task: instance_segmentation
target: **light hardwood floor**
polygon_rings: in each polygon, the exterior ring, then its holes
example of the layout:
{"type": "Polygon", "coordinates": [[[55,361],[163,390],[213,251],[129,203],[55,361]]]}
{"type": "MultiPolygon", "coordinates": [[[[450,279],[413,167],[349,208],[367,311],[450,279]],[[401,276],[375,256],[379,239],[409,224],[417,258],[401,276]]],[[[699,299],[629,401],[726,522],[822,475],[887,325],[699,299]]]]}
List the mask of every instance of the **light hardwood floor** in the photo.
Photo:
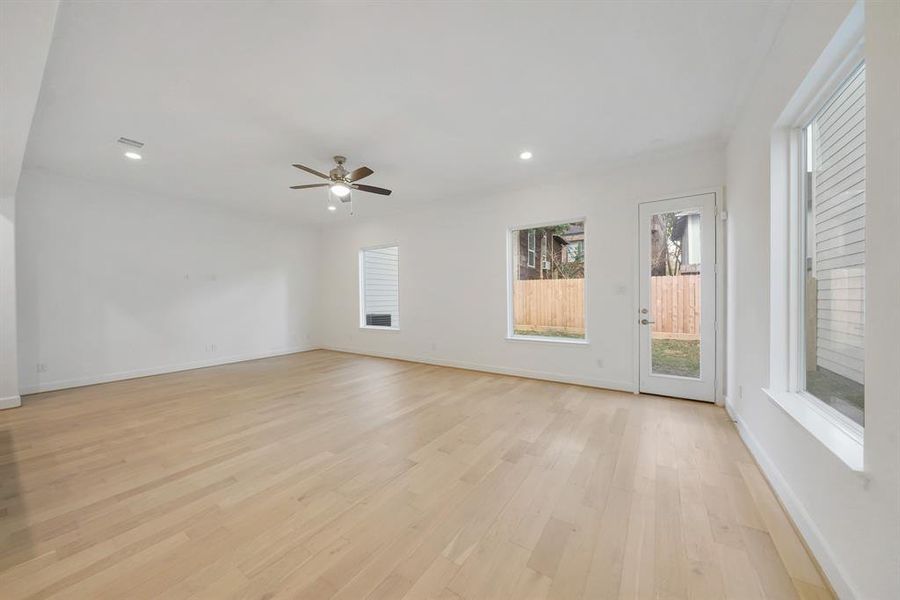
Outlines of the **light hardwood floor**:
{"type": "Polygon", "coordinates": [[[323,351],[29,396],[22,408],[0,413],[0,595],[4,598],[289,598],[380,599],[827,598],[831,594],[723,410],[710,405],[323,351]]]}

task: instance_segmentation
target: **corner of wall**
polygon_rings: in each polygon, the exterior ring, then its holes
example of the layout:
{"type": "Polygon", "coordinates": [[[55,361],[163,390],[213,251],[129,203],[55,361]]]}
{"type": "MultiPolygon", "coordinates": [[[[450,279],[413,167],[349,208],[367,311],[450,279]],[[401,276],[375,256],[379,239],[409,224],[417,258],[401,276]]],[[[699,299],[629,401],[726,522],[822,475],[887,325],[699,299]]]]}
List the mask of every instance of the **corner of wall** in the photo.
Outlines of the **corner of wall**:
{"type": "Polygon", "coordinates": [[[742,440],[749,450],[757,465],[775,493],[776,497],[827,577],[829,583],[839,598],[852,598],[857,597],[827,540],[775,462],[764,449],[761,443],[745,424],[737,407],[726,397],[726,411],[734,423],[742,440]]]}

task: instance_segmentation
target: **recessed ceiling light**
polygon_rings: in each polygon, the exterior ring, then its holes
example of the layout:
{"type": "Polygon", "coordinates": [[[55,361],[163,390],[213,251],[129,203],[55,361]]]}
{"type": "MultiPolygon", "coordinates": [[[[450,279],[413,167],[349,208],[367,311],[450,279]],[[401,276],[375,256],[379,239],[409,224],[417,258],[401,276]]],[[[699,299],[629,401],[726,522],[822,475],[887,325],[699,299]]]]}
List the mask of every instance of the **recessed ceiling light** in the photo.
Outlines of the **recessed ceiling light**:
{"type": "Polygon", "coordinates": [[[519,158],[522,160],[530,160],[533,156],[532,152],[528,151],[524,151],[520,153],[519,158]]]}
{"type": "Polygon", "coordinates": [[[333,205],[330,205],[327,207],[329,211],[334,211],[338,208],[337,207],[333,205]]]}
{"type": "Polygon", "coordinates": [[[124,152],[124,156],[130,159],[135,160],[140,160],[143,158],[142,157],[139,153],[131,151],[124,152]]]}

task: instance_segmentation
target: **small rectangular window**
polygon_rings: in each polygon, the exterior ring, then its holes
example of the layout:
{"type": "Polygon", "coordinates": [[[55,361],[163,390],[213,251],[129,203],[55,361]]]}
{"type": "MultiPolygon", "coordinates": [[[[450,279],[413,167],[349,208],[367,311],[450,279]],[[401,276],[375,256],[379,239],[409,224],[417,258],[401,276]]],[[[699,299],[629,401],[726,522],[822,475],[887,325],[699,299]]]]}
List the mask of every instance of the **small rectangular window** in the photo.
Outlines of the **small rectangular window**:
{"type": "Polygon", "coordinates": [[[584,221],[551,224],[544,226],[514,229],[509,232],[512,252],[511,276],[510,336],[583,340],[585,335],[584,293],[584,221]],[[536,258],[536,241],[540,237],[540,257],[536,258]]]}
{"type": "Polygon", "coordinates": [[[570,243],[566,246],[565,261],[568,262],[576,262],[583,261],[583,241],[577,240],[570,243]]]}
{"type": "Polygon", "coordinates": [[[543,232],[541,239],[541,270],[543,271],[550,270],[550,260],[548,255],[547,242],[547,233],[543,232]]]}
{"type": "Polygon", "coordinates": [[[360,285],[361,327],[393,329],[399,329],[399,246],[394,246],[363,249],[360,253],[360,285]]]}
{"type": "Polygon", "coordinates": [[[536,264],[536,232],[533,230],[529,230],[527,237],[527,266],[530,268],[534,268],[536,264]]]}
{"type": "Polygon", "coordinates": [[[806,392],[840,412],[860,425],[864,424],[865,233],[866,160],[865,107],[865,68],[861,65],[837,90],[819,111],[805,129],[803,137],[805,155],[799,163],[806,166],[801,197],[802,242],[804,279],[797,287],[803,300],[798,321],[803,331],[803,355],[798,358],[801,385],[806,392]]]}

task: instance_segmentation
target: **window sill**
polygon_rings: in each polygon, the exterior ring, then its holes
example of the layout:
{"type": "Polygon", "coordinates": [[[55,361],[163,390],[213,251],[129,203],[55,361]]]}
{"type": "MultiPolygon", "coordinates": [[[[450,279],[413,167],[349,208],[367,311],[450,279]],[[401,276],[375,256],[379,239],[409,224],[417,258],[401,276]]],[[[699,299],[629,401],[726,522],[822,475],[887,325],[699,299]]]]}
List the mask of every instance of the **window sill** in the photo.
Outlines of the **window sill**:
{"type": "Polygon", "coordinates": [[[558,344],[579,345],[585,346],[590,344],[589,340],[585,339],[552,337],[528,336],[516,335],[509,335],[505,338],[509,341],[534,342],[558,344]]]}
{"type": "Polygon", "coordinates": [[[860,427],[858,431],[844,423],[836,415],[830,414],[831,409],[817,400],[802,393],[792,392],[779,392],[763,388],[763,390],[772,401],[794,419],[829,450],[844,462],[853,471],[860,472],[864,471],[863,433],[860,427]]]}
{"type": "Polygon", "coordinates": [[[401,331],[399,327],[372,326],[368,325],[360,325],[359,327],[360,329],[371,330],[390,331],[397,332],[401,331]]]}

